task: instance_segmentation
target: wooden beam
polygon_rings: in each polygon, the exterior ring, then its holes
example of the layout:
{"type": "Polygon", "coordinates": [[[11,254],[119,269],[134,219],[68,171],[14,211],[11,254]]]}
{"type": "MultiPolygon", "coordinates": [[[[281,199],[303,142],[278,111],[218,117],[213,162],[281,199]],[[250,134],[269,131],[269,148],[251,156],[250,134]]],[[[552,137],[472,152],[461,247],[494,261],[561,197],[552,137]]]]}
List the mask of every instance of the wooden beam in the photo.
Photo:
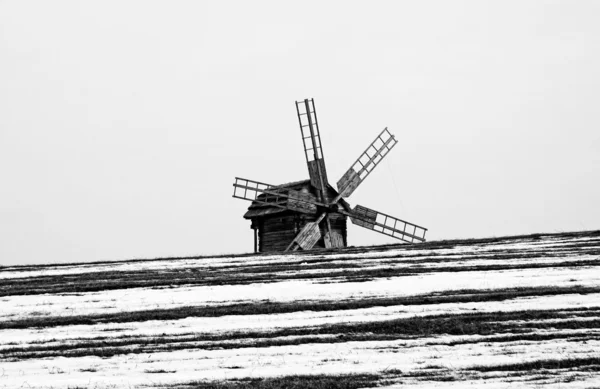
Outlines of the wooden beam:
{"type": "Polygon", "coordinates": [[[254,253],[258,253],[258,233],[256,227],[254,230],[253,228],[254,238],[254,253]]]}

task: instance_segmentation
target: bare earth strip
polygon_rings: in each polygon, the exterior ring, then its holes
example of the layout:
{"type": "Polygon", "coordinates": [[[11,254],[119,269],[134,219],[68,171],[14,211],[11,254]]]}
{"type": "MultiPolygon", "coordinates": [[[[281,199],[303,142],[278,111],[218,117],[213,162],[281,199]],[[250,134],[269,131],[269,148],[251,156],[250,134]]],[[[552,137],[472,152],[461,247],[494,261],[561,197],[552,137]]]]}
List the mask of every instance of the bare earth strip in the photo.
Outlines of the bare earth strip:
{"type": "Polygon", "coordinates": [[[0,388],[114,388],[127,387],[228,388],[270,388],[301,387],[322,388],[397,387],[537,387],[586,388],[600,385],[600,230],[580,233],[551,234],[477,240],[434,242],[411,246],[397,245],[275,255],[254,255],[145,260],[84,264],[0,268],[0,388]]]}

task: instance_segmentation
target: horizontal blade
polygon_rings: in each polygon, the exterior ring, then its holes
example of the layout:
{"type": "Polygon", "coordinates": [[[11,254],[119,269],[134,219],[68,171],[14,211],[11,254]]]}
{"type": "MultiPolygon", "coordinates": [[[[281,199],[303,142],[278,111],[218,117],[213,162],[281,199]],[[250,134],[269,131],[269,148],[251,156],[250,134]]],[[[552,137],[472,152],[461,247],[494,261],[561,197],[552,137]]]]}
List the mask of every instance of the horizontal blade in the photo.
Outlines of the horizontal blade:
{"type": "Polygon", "coordinates": [[[233,185],[234,189],[233,197],[277,207],[311,214],[317,212],[317,206],[326,206],[326,204],[315,201],[309,193],[304,193],[294,190],[283,188],[278,188],[268,184],[236,177],[233,185]]]}
{"type": "Polygon", "coordinates": [[[337,197],[349,197],[354,191],[366,178],[388,153],[397,143],[395,137],[385,128],[356,161],[337,183],[338,192],[341,194],[337,197]]]}
{"type": "Polygon", "coordinates": [[[357,204],[350,214],[344,211],[340,212],[350,216],[352,223],[359,226],[399,239],[410,243],[419,242],[424,242],[427,229],[423,227],[368,208],[357,204]]]}

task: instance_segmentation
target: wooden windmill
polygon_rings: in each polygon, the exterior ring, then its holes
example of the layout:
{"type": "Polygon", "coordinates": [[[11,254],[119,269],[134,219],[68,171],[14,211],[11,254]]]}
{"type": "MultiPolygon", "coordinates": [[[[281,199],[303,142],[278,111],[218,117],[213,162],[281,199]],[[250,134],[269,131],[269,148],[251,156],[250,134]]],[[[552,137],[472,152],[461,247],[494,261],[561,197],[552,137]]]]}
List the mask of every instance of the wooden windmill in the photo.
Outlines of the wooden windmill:
{"type": "Polygon", "coordinates": [[[344,199],[350,196],[397,143],[395,137],[385,128],[338,181],[336,190],[329,184],[325,165],[317,116],[313,98],[295,102],[310,179],[276,186],[241,178],[235,177],[233,197],[253,201],[243,218],[252,220],[251,227],[254,231],[254,251],[308,250],[317,247],[347,247],[346,219],[349,217],[353,224],[411,243],[425,241],[425,228],[357,204],[353,209],[344,199]]]}

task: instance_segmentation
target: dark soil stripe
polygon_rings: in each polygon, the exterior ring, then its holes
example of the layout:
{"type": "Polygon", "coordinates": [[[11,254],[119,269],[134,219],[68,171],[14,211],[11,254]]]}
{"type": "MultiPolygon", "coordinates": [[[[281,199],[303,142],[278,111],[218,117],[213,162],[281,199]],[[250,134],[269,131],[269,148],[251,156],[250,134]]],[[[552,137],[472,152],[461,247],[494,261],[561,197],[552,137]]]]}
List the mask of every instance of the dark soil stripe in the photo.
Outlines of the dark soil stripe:
{"type": "MultiPolygon", "coordinates": [[[[600,238],[600,230],[591,230],[589,231],[580,231],[553,233],[538,233],[526,235],[515,235],[498,237],[461,239],[432,241],[416,244],[394,244],[370,246],[350,246],[345,248],[325,249],[310,251],[297,251],[284,253],[291,257],[300,256],[306,261],[316,258],[326,258],[327,254],[361,254],[379,252],[386,252],[390,250],[400,249],[407,252],[418,252],[424,250],[451,249],[456,247],[484,245],[489,246],[519,242],[541,242],[545,240],[551,240],[556,243],[564,243],[568,244],[570,239],[593,238],[600,238]]],[[[281,253],[247,253],[243,254],[223,254],[177,257],[164,257],[140,259],[133,259],[118,261],[119,264],[146,262],[188,260],[192,259],[223,258],[233,257],[238,258],[254,257],[259,258],[283,254],[281,253]]],[[[45,264],[18,266],[0,266],[0,272],[7,271],[27,271],[66,268],[76,266],[84,266],[111,265],[118,262],[112,261],[98,261],[83,263],[66,263],[49,265],[45,264]]],[[[586,242],[573,242],[577,244],[586,242]]]]}
{"type": "MultiPolygon", "coordinates": [[[[570,309],[559,310],[479,313],[408,318],[373,322],[327,325],[311,328],[291,328],[265,332],[255,331],[210,335],[199,333],[180,336],[156,336],[106,337],[99,339],[85,339],[71,344],[49,345],[32,345],[0,350],[0,359],[16,360],[33,358],[94,356],[107,357],[121,354],[192,349],[231,349],[251,347],[265,347],[314,343],[339,343],[355,341],[393,340],[446,334],[453,335],[479,335],[506,334],[504,338],[482,339],[481,342],[505,342],[523,340],[539,341],[564,338],[564,334],[539,334],[533,333],[540,329],[600,329],[600,319],[586,320],[568,320],[546,323],[542,321],[550,319],[595,316],[600,315],[600,309],[592,310],[570,309]],[[514,324],[515,320],[542,320],[538,322],[514,324]],[[190,342],[212,342],[203,346],[190,344],[190,342]],[[335,337],[320,338],[316,335],[332,335],[335,337]],[[231,343],[232,340],[241,340],[245,343],[231,343]],[[303,338],[285,339],[290,336],[297,336],[303,338]]],[[[583,335],[572,335],[572,339],[580,340],[583,335]]],[[[473,343],[473,341],[459,341],[454,344],[473,343]]],[[[587,336],[588,340],[598,336],[587,336]]]]}
{"type": "MultiPolygon", "coordinates": [[[[338,375],[300,376],[288,376],[273,378],[253,378],[236,380],[214,381],[199,381],[170,386],[171,389],[276,389],[293,388],[338,389],[353,389],[357,388],[383,386],[397,383],[403,378],[414,378],[424,381],[456,381],[458,376],[464,377],[466,376],[476,380],[483,377],[472,376],[472,372],[493,372],[500,371],[523,372],[520,376],[522,380],[526,380],[529,373],[538,376],[545,371],[561,369],[576,369],[580,372],[600,372],[600,358],[584,358],[551,359],[507,365],[477,366],[471,368],[452,371],[444,368],[433,369],[438,371],[425,370],[405,373],[397,369],[390,369],[385,371],[380,375],[338,375]]],[[[506,385],[511,385],[509,380],[506,385]]]]}
{"type": "MultiPolygon", "coordinates": [[[[0,296],[23,295],[50,293],[75,293],[146,287],[166,287],[261,283],[275,282],[283,280],[337,278],[341,281],[361,281],[383,277],[402,276],[435,272],[491,271],[511,269],[586,266],[600,266],[600,241],[573,242],[568,239],[588,237],[600,239],[600,231],[536,235],[499,238],[431,242],[417,245],[393,245],[318,251],[290,254],[288,264],[244,264],[240,263],[216,267],[206,266],[198,268],[169,269],[130,271],[110,271],[50,276],[42,276],[2,280],[0,284],[0,296]],[[344,254],[371,254],[392,249],[401,249],[403,254],[394,258],[382,257],[380,261],[390,267],[380,269],[363,269],[359,259],[344,257],[344,254]],[[558,263],[535,263],[530,261],[519,263],[519,259],[554,258],[566,255],[573,257],[588,255],[598,256],[593,260],[566,261],[558,263]],[[494,245],[521,242],[547,242],[549,238],[554,238],[550,242],[558,244],[554,247],[546,248],[532,245],[518,249],[503,249],[493,250],[494,245]],[[442,263],[461,259],[466,262],[474,260],[516,260],[510,264],[486,264],[471,266],[443,265],[442,263]],[[458,253],[437,253],[430,250],[459,248],[466,245],[485,245],[493,251],[458,253]],[[329,270],[327,273],[307,274],[307,270],[329,270]],[[393,264],[410,264],[410,267],[396,268],[393,264]],[[418,266],[423,264],[442,264],[442,266],[431,267],[418,266]],[[281,274],[281,272],[298,272],[295,274],[281,274]],[[331,258],[328,253],[339,254],[331,258]]],[[[47,266],[8,267],[0,269],[12,271],[61,268],[61,265],[47,266]]],[[[203,257],[178,259],[196,259],[201,265],[203,257]]],[[[259,254],[256,260],[268,255],[259,254]]],[[[91,264],[81,264],[84,269],[91,264]]],[[[236,256],[243,260],[246,255],[236,256]]],[[[176,262],[178,258],[168,259],[176,262]]],[[[103,261],[102,265],[111,265],[103,261]]],[[[137,261],[126,261],[131,264],[137,261]]]]}
{"type": "Polygon", "coordinates": [[[297,389],[350,389],[367,388],[379,386],[382,377],[378,375],[357,374],[355,375],[318,375],[312,376],[300,375],[270,378],[256,378],[224,381],[199,381],[171,386],[172,389],[288,389],[292,388],[297,389]]]}
{"type": "MultiPolygon", "coordinates": [[[[294,274],[269,273],[266,267],[259,273],[248,272],[244,266],[239,266],[235,273],[230,272],[199,270],[193,269],[189,271],[181,270],[140,271],[132,272],[110,272],[88,273],[72,275],[51,276],[4,280],[0,286],[0,297],[16,295],[22,295],[94,292],[110,290],[150,287],[210,286],[221,285],[234,285],[258,283],[266,283],[305,279],[312,280],[338,278],[342,281],[361,281],[379,278],[409,276],[421,274],[446,272],[451,273],[477,271],[489,271],[544,268],[577,267],[600,267],[600,251],[597,250],[599,258],[595,259],[552,263],[542,263],[536,262],[518,263],[519,258],[537,257],[538,254],[530,254],[513,255],[514,264],[496,264],[469,266],[423,267],[416,266],[399,268],[391,267],[375,269],[353,269],[332,271],[327,273],[308,274],[301,271],[294,274]]],[[[486,257],[481,259],[493,260],[495,257],[486,257]]]]}
{"type": "Polygon", "coordinates": [[[570,369],[577,368],[581,371],[595,371],[600,372],[600,357],[587,357],[585,358],[549,359],[530,362],[524,362],[516,364],[497,365],[487,366],[478,366],[470,367],[469,370],[473,370],[481,372],[502,371],[528,371],[544,369],[548,370],[563,369],[570,369]]]}
{"type": "Polygon", "coordinates": [[[600,293],[600,287],[571,286],[567,287],[512,288],[489,290],[459,290],[443,294],[438,293],[414,296],[390,298],[376,298],[356,300],[336,301],[317,301],[282,303],[261,302],[216,306],[190,306],[186,307],[105,314],[69,316],[34,317],[13,321],[0,322],[0,329],[12,329],[36,327],[50,327],[70,325],[89,325],[101,323],[124,323],[154,320],[176,320],[188,317],[216,317],[230,315],[243,315],[276,314],[309,311],[321,312],[405,305],[423,305],[447,303],[462,303],[509,300],[514,298],[568,294],[585,294],[600,293]]]}

